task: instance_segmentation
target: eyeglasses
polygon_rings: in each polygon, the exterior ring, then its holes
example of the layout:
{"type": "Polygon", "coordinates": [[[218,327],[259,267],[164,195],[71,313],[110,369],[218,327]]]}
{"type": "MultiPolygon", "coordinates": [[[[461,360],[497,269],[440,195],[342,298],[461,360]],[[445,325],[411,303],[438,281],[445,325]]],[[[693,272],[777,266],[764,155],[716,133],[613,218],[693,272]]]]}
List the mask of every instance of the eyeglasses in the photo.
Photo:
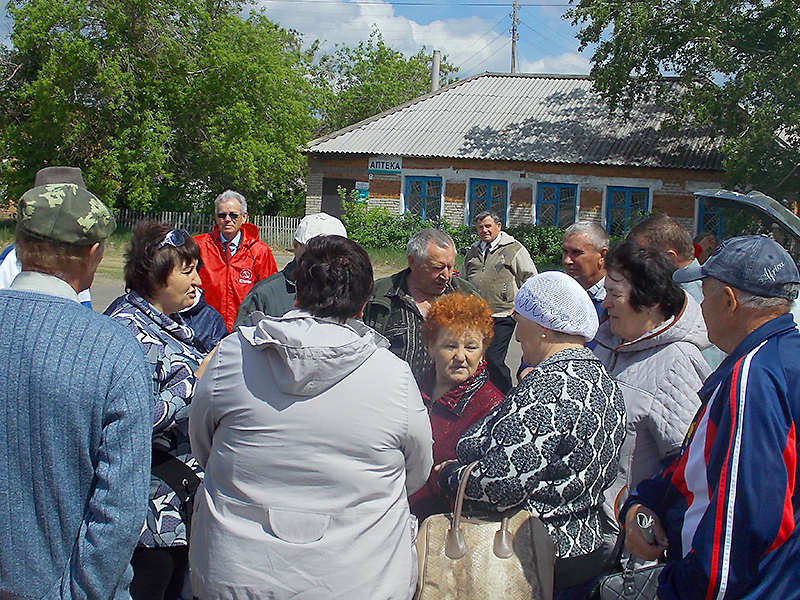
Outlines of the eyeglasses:
{"type": "Polygon", "coordinates": [[[230,219],[234,221],[238,219],[240,215],[239,213],[233,212],[228,213],[222,212],[218,212],[216,216],[217,216],[217,218],[221,220],[225,220],[227,216],[231,218],[230,219]]]}
{"type": "Polygon", "coordinates": [[[190,234],[184,230],[171,229],[166,235],[163,241],[157,246],[157,250],[162,248],[167,245],[175,247],[180,247],[185,245],[190,234]]]}

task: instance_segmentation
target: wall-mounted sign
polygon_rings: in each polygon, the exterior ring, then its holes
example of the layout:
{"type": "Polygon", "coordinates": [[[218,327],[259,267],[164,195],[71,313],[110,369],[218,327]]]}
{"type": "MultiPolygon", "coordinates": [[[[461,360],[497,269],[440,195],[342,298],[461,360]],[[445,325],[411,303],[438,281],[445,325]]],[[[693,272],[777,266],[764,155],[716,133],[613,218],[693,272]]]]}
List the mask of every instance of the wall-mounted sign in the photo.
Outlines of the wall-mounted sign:
{"type": "Polygon", "coordinates": [[[368,181],[355,181],[355,191],[359,197],[359,201],[362,202],[367,201],[369,197],[369,189],[370,185],[368,181]]]}
{"type": "Polygon", "coordinates": [[[402,168],[402,157],[388,157],[376,156],[369,158],[368,171],[370,173],[401,174],[402,168]]]}

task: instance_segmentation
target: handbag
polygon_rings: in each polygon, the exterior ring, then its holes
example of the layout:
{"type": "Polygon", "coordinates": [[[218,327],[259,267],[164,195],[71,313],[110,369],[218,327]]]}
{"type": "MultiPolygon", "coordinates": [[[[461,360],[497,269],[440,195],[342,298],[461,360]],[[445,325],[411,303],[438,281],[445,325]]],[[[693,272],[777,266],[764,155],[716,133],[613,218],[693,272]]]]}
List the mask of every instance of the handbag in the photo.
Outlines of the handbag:
{"type": "Polygon", "coordinates": [[[474,462],[465,469],[457,493],[453,513],[433,515],[424,520],[420,528],[416,542],[419,564],[419,576],[415,600],[479,599],[484,600],[552,600],[555,546],[547,530],[538,518],[529,511],[520,509],[497,513],[477,513],[464,515],[462,510],[466,486],[471,472],[478,463],[474,462]]]}
{"type": "Polygon", "coordinates": [[[599,597],[602,600],[655,600],[657,596],[659,576],[664,565],[660,564],[641,566],[632,566],[633,561],[629,560],[621,572],[613,573],[602,578],[597,587],[598,592],[595,597],[599,597]]]}

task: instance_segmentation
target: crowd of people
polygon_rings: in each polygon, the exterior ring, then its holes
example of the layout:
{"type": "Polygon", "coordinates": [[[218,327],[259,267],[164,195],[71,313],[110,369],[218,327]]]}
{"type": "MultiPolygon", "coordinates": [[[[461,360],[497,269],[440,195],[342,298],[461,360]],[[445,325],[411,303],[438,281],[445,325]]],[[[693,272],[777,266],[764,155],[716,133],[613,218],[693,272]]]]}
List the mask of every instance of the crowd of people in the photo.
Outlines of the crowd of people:
{"type": "Polygon", "coordinates": [[[455,242],[440,229],[422,229],[407,242],[407,269],[376,282],[368,254],[330,214],[307,215],[294,233],[294,259],[279,273],[271,251],[247,220],[247,200],[230,189],[216,197],[214,230],[199,237],[148,219],[135,224],[124,259],[125,292],[100,315],[80,305],[79,294],[89,289],[116,221],[106,206],[86,188],[77,169],[46,168],[19,201],[14,251],[0,267],[9,287],[0,291],[1,447],[7,455],[0,467],[0,598],[131,598],[135,599],[342,598],[411,599],[417,586],[416,531],[422,519],[448,511],[469,465],[465,497],[470,509],[500,513],[522,507],[538,515],[555,544],[554,599],[587,599],[600,578],[623,561],[662,561],[658,592],[660,600],[800,598],[800,555],[797,422],[800,418],[800,333],[789,310],[800,289],[800,273],[787,251],[766,236],[742,236],[719,243],[711,234],[695,238],[666,214],[649,217],[613,246],[599,223],[577,222],[564,231],[562,271],[538,272],[526,248],[504,230],[502,216],[489,210],[475,216],[479,240],[467,250],[461,275],[457,274],[455,242]],[[507,364],[511,337],[523,348],[515,379],[507,364]]]}

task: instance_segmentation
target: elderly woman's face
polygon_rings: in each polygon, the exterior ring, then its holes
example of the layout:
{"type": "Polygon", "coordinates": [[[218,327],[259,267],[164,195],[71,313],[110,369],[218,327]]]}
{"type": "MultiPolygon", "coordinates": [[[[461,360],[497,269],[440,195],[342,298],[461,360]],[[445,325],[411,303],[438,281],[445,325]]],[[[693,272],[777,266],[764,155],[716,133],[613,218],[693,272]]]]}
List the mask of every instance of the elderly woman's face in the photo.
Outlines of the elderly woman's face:
{"type": "Polygon", "coordinates": [[[474,375],[484,354],[483,334],[477,331],[469,329],[460,334],[454,333],[450,328],[441,328],[435,342],[428,349],[435,364],[437,383],[446,385],[451,389],[456,387],[474,375]]]}
{"type": "Polygon", "coordinates": [[[153,304],[165,314],[171,314],[190,307],[194,304],[201,282],[197,269],[197,260],[187,264],[175,266],[167,278],[165,286],[159,289],[155,296],[153,304]]]}
{"type": "Polygon", "coordinates": [[[652,312],[647,309],[638,312],[630,305],[630,297],[632,285],[623,275],[615,271],[608,271],[605,280],[606,297],[601,305],[608,313],[611,332],[626,341],[636,340],[647,332],[655,325],[652,312]]]}
{"type": "Polygon", "coordinates": [[[532,366],[536,366],[546,358],[548,354],[549,347],[543,335],[546,329],[537,323],[526,318],[519,314],[514,314],[514,318],[517,324],[515,332],[515,337],[522,347],[522,359],[525,364],[532,366]]]}

